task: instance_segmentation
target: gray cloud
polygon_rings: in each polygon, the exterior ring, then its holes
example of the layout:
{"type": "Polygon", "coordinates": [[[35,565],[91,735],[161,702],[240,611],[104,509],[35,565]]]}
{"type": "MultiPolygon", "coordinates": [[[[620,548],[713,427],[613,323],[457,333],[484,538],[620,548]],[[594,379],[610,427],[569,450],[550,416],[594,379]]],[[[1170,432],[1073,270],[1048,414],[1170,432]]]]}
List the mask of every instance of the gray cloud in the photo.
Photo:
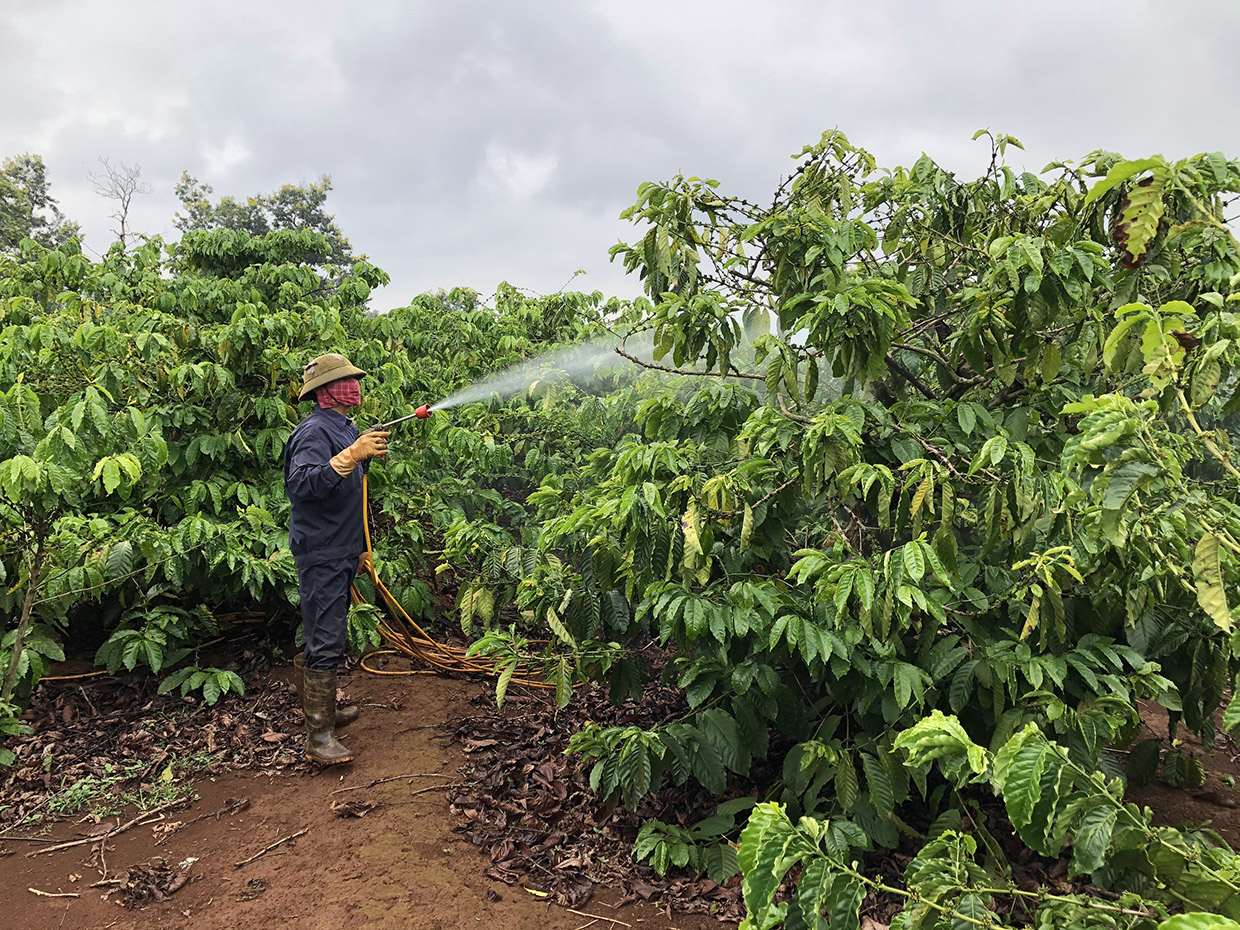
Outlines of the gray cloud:
{"type": "Polygon", "coordinates": [[[1240,77],[1232,50],[1240,9],[1226,0],[1005,4],[976,0],[925,0],[857,5],[831,0],[691,0],[496,2],[218,2],[208,6],[132,0],[101,4],[70,0],[23,5],[0,1],[0,73],[8,89],[0,129],[0,155],[36,150],[46,158],[60,206],[85,226],[88,246],[100,252],[110,240],[109,205],[91,192],[87,176],[100,155],[140,165],[156,191],[133,208],[136,228],[171,235],[175,181],[184,168],[224,193],[244,195],[331,173],[335,186],[329,203],[354,245],[391,273],[394,283],[376,298],[378,306],[397,306],[423,289],[464,284],[486,292],[502,279],[543,292],[557,290],[578,267],[589,273],[573,285],[631,296],[639,286],[607,261],[607,248],[631,229],[616,218],[640,182],[683,172],[720,178],[725,189],[763,198],[792,166],[789,154],[836,126],[888,164],[910,162],[924,150],[955,171],[980,171],[988,152],[968,137],[983,125],[1014,134],[1028,146],[1009,160],[1031,169],[1102,146],[1134,155],[1240,149],[1240,127],[1214,104],[1240,77]]]}

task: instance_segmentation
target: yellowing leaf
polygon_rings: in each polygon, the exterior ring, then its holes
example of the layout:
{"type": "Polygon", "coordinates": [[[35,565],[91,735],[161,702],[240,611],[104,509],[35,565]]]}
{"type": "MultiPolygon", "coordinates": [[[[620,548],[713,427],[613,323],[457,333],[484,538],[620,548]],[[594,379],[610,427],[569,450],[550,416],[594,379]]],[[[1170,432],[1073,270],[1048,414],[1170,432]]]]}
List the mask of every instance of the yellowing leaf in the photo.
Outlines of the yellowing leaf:
{"type": "Polygon", "coordinates": [[[105,492],[109,494],[113,493],[119,486],[121,482],[121,475],[119,466],[115,458],[109,457],[102,461],[102,475],[105,492]]]}
{"type": "Polygon", "coordinates": [[[746,503],[744,510],[742,526],[739,541],[740,550],[744,551],[748,548],[751,541],[754,527],[754,516],[752,507],[746,503]]]}
{"type": "Polygon", "coordinates": [[[1191,403],[1194,408],[1201,407],[1214,396],[1222,377],[1221,365],[1217,359],[1212,359],[1197,366],[1190,381],[1191,403]]]}
{"type": "Polygon", "coordinates": [[[1201,537],[1196,547],[1193,568],[1194,582],[1196,586],[1198,603],[1220,629],[1230,633],[1233,627],[1223,582],[1219,554],[1219,541],[1213,534],[1207,533],[1201,537]]]}
{"type": "Polygon", "coordinates": [[[1163,190],[1169,175],[1165,168],[1156,167],[1148,178],[1131,187],[1119,224],[1126,232],[1121,241],[1122,248],[1136,261],[1142,257],[1156,233],[1164,211],[1163,190]]]}
{"type": "Polygon", "coordinates": [[[562,622],[553,608],[548,607],[546,613],[547,624],[555,636],[571,648],[576,648],[576,643],[574,638],[562,622]]]}
{"type": "Polygon", "coordinates": [[[927,494],[932,488],[932,483],[931,479],[928,475],[921,483],[913,496],[910,509],[910,514],[914,517],[918,513],[926,498],[927,494]]]}
{"type": "Polygon", "coordinates": [[[490,589],[483,587],[479,587],[475,592],[474,604],[477,614],[485,623],[489,624],[493,622],[494,618],[494,597],[490,589]]]}
{"type": "Polygon", "coordinates": [[[683,559],[682,564],[686,577],[705,584],[709,579],[710,569],[709,556],[705,553],[700,536],[701,532],[696,501],[691,501],[682,518],[682,527],[684,538],[683,559]]]}
{"type": "Polygon", "coordinates": [[[925,574],[925,561],[923,551],[915,540],[903,546],[902,554],[904,571],[914,583],[919,582],[925,574]]]}
{"type": "Polygon", "coordinates": [[[1037,628],[1039,623],[1040,607],[1040,598],[1034,597],[1032,601],[1023,627],[1020,636],[1022,641],[1028,638],[1037,628]]]}

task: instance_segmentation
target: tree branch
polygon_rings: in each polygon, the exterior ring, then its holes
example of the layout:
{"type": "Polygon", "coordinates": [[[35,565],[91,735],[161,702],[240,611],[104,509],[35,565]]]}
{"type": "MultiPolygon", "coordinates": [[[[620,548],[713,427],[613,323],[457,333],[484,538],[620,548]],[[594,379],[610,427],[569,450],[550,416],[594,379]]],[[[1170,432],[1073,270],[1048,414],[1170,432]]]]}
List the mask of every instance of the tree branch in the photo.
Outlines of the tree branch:
{"type": "Polygon", "coordinates": [[[937,399],[937,395],[933,392],[915,375],[889,353],[888,353],[885,359],[889,367],[893,369],[918,390],[924,396],[928,399],[937,399]]]}
{"type": "Polygon", "coordinates": [[[959,384],[970,385],[979,381],[981,377],[976,377],[968,379],[961,377],[946,358],[933,350],[920,346],[901,343],[892,343],[892,348],[911,352],[929,358],[944,369],[951,379],[959,384]]]}
{"type": "Polygon", "coordinates": [[[1233,477],[1240,478],[1240,473],[1230,460],[1218,447],[1206,432],[1201,427],[1182,389],[1178,385],[1175,389],[1183,411],[1189,424],[1197,436],[1216,459],[1233,477]]]}
{"type": "Polygon", "coordinates": [[[766,379],[763,375],[740,372],[734,369],[727,372],[721,372],[713,370],[692,370],[669,367],[652,362],[647,362],[625,351],[622,346],[617,346],[614,351],[620,356],[644,368],[682,375],[716,377],[726,378],[731,377],[736,377],[761,381],[766,379]]]}
{"type": "Polygon", "coordinates": [[[794,485],[800,478],[799,472],[791,478],[756,501],[753,505],[754,509],[764,504],[780,493],[794,485]]]}
{"type": "Polygon", "coordinates": [[[39,582],[42,565],[45,553],[46,540],[40,531],[35,546],[33,560],[27,583],[27,588],[23,601],[20,618],[17,628],[9,665],[0,694],[0,700],[8,701],[12,696],[23,651],[25,637],[28,630],[39,582]]]}

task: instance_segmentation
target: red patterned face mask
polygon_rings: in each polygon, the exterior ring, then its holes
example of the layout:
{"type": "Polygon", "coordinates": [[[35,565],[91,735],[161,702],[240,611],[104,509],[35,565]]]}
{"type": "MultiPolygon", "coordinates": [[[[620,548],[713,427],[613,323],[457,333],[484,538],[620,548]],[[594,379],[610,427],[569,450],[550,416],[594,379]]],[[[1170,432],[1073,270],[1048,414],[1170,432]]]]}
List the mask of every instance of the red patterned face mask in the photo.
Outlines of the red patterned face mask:
{"type": "Polygon", "coordinates": [[[337,381],[318,389],[316,393],[317,404],[321,407],[354,407],[360,405],[362,398],[359,381],[354,377],[337,381]]]}

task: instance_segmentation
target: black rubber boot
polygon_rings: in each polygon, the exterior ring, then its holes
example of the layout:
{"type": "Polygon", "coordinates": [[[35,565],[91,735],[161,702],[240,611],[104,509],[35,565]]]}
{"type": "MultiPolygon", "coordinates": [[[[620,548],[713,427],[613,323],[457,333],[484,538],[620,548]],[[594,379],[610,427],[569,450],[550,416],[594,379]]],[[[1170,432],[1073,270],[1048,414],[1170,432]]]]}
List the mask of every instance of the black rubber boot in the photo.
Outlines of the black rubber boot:
{"type": "MultiPolygon", "coordinates": [[[[354,704],[337,705],[335,725],[337,729],[342,728],[358,719],[360,715],[360,708],[354,704]]],[[[293,659],[294,673],[294,684],[299,697],[304,693],[304,672],[305,664],[304,653],[297,653],[293,659]]]]}
{"type": "Polygon", "coordinates": [[[354,759],[354,753],[338,741],[334,735],[336,719],[336,683],[337,673],[335,669],[319,670],[307,668],[303,670],[303,682],[302,703],[306,721],[307,739],[305,755],[308,760],[323,765],[335,765],[349,762],[354,759]]]}

